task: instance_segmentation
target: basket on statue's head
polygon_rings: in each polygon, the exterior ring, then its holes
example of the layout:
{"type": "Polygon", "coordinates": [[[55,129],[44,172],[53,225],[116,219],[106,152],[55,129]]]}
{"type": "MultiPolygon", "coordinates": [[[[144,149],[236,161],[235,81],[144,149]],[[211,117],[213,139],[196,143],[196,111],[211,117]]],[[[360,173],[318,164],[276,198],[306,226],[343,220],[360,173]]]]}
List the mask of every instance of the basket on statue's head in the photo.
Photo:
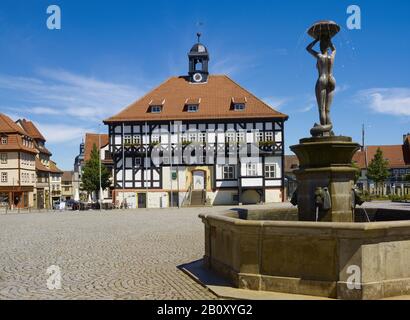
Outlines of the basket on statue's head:
{"type": "Polygon", "coordinates": [[[336,23],[334,21],[326,20],[322,20],[324,21],[319,21],[315,23],[311,26],[307,32],[311,37],[315,39],[319,39],[323,37],[328,36],[331,38],[335,36],[340,30],[340,26],[336,23]]]}

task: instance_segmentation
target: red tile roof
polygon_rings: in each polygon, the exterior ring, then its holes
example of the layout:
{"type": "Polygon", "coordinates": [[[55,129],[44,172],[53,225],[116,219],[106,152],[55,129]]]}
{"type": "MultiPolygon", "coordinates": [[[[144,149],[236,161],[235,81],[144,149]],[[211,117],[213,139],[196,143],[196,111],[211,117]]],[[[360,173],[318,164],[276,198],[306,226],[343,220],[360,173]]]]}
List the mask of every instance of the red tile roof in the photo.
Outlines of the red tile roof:
{"type": "Polygon", "coordinates": [[[84,154],[84,160],[87,161],[91,158],[91,152],[93,148],[94,143],[95,144],[98,150],[99,142],[101,143],[100,147],[102,148],[108,145],[109,141],[109,139],[108,134],[102,134],[86,133],[85,141],[84,154]],[[101,136],[101,141],[99,141],[99,136],[101,136]]]}
{"type": "Polygon", "coordinates": [[[55,162],[50,160],[50,172],[53,173],[58,173],[62,175],[63,173],[63,171],[58,168],[55,162]]]}
{"type": "Polygon", "coordinates": [[[0,133],[18,133],[24,135],[28,135],[24,130],[24,129],[15,123],[11,118],[6,115],[2,113],[0,113],[0,133]]]}
{"type": "Polygon", "coordinates": [[[144,96],[117,114],[105,120],[105,123],[128,121],[178,120],[232,118],[283,118],[287,120],[288,116],[273,109],[268,105],[243,88],[228,77],[221,75],[210,75],[206,83],[197,84],[189,82],[186,77],[172,77],[144,96]],[[188,112],[184,111],[184,107],[187,101],[193,100],[197,101],[200,99],[199,108],[197,112],[188,112]],[[232,98],[247,102],[244,111],[235,111],[231,109],[232,98]],[[161,113],[150,113],[149,106],[152,101],[163,101],[165,99],[161,113]]]}
{"type": "Polygon", "coordinates": [[[24,136],[28,137],[29,135],[18,125],[9,117],[7,115],[0,113],[0,135],[3,134],[7,135],[7,144],[0,144],[0,151],[24,151],[35,154],[39,152],[33,147],[30,147],[23,144],[23,138],[24,136]]]}
{"type": "Polygon", "coordinates": [[[36,156],[35,163],[36,170],[45,172],[49,172],[51,170],[48,167],[42,164],[40,159],[37,157],[36,156]]]}
{"type": "Polygon", "coordinates": [[[367,146],[364,151],[359,151],[354,155],[353,159],[357,164],[361,168],[366,168],[366,157],[367,159],[367,165],[374,157],[378,148],[380,148],[383,153],[384,158],[388,160],[390,168],[410,167],[410,159],[409,148],[405,145],[389,145],[371,146],[367,146]]]}
{"type": "MultiPolygon", "coordinates": [[[[364,149],[367,151],[362,151],[360,150],[355,153],[352,160],[356,163],[359,168],[364,169],[366,168],[366,157],[367,159],[367,166],[373,158],[378,148],[382,150],[384,158],[388,160],[389,164],[389,168],[399,168],[410,167],[410,148],[408,144],[402,145],[390,145],[368,146],[364,149]]],[[[299,166],[299,161],[295,155],[285,155],[285,172],[290,172],[293,170],[292,166],[299,166]]]]}
{"type": "Polygon", "coordinates": [[[37,139],[44,141],[47,141],[38,129],[34,124],[33,122],[25,119],[20,119],[19,118],[18,123],[20,123],[23,128],[32,138],[37,139]]]}
{"type": "Polygon", "coordinates": [[[285,155],[285,167],[284,169],[285,173],[291,173],[296,169],[299,167],[299,161],[296,155],[285,155]]]}
{"type": "Polygon", "coordinates": [[[63,173],[62,180],[63,182],[66,181],[72,182],[73,177],[74,173],[74,171],[64,171],[63,173]]]}

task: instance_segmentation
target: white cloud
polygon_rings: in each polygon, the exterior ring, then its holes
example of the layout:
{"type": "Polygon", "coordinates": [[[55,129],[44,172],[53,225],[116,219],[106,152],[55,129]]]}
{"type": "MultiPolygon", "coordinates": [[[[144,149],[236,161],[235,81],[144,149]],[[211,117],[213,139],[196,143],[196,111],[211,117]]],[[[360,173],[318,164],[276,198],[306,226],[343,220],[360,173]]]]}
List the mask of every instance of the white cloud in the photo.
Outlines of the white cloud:
{"type": "Polygon", "coordinates": [[[78,118],[82,118],[86,120],[99,121],[106,117],[113,115],[134,101],[143,94],[142,90],[133,86],[103,81],[91,77],[87,77],[62,70],[40,69],[37,77],[30,78],[5,75],[0,75],[0,91],[7,91],[7,97],[15,100],[14,104],[22,104],[18,109],[35,114],[52,115],[63,115],[78,118]]]}
{"type": "Polygon", "coordinates": [[[341,85],[336,86],[335,92],[336,94],[339,93],[346,91],[350,88],[350,86],[345,84],[341,85]]]}
{"type": "Polygon", "coordinates": [[[306,95],[303,99],[303,102],[300,104],[304,106],[304,107],[299,108],[295,111],[298,112],[303,113],[308,112],[314,108],[316,106],[317,106],[316,98],[314,95],[308,94],[310,95],[306,95]]]}
{"type": "Polygon", "coordinates": [[[289,101],[289,99],[288,98],[272,97],[266,97],[262,99],[262,100],[272,108],[276,110],[280,109],[285,103],[289,101]]]}
{"type": "Polygon", "coordinates": [[[58,124],[52,124],[36,123],[40,131],[46,138],[48,143],[52,144],[66,142],[75,140],[79,140],[84,136],[86,132],[90,132],[92,130],[75,126],[66,125],[58,124]]]}
{"type": "Polygon", "coordinates": [[[359,91],[358,96],[359,99],[362,103],[364,101],[370,109],[378,113],[387,114],[397,116],[410,116],[410,88],[374,88],[370,89],[359,91]]]}

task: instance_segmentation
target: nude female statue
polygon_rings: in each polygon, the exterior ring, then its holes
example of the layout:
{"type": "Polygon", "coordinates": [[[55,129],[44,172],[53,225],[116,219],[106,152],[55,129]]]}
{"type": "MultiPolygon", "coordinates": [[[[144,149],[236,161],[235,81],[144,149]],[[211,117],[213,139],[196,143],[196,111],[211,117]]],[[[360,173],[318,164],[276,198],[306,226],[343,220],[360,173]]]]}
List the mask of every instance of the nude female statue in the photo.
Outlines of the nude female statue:
{"type": "Polygon", "coordinates": [[[330,117],[330,109],[333,99],[336,82],[333,76],[333,68],[336,50],[329,36],[325,36],[317,39],[307,46],[306,50],[317,59],[317,67],[319,74],[315,89],[317,102],[319,109],[320,122],[321,126],[315,124],[315,126],[312,130],[312,134],[318,134],[331,131],[332,127],[332,123],[330,117]],[[320,41],[320,52],[316,52],[313,48],[315,44],[320,41]]]}

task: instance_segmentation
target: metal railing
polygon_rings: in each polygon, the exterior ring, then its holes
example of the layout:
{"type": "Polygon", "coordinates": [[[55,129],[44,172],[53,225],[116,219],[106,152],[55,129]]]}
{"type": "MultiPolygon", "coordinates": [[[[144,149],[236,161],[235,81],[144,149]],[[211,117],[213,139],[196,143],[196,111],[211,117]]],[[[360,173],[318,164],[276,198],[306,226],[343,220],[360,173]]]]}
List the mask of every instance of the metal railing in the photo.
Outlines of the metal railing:
{"type": "Polygon", "coordinates": [[[192,196],[193,183],[191,183],[189,187],[187,192],[184,197],[181,204],[182,207],[189,205],[190,205],[192,196]],[[188,202],[189,199],[189,204],[188,202]]]}

